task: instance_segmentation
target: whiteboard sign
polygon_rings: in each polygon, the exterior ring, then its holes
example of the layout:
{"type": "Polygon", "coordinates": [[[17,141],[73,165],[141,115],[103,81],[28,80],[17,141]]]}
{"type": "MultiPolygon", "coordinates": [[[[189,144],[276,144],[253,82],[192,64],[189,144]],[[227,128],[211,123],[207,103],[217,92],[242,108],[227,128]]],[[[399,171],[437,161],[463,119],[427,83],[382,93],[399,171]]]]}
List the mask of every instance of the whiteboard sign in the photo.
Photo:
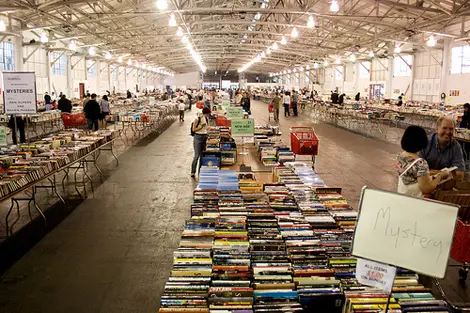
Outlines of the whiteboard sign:
{"type": "Polygon", "coordinates": [[[36,96],[36,91],[35,76],[34,72],[3,72],[3,85],[4,89],[3,93],[4,103],[4,110],[5,114],[33,114],[37,113],[36,96]]]}
{"type": "Polygon", "coordinates": [[[402,195],[391,192],[364,188],[362,192],[359,215],[354,235],[352,252],[354,256],[402,267],[408,269],[434,277],[443,278],[445,274],[459,206],[402,195]]]}
{"type": "Polygon", "coordinates": [[[355,276],[359,283],[363,285],[375,287],[382,289],[385,293],[391,293],[394,281],[396,274],[396,267],[390,266],[385,264],[363,259],[357,259],[356,272],[355,276]]]}

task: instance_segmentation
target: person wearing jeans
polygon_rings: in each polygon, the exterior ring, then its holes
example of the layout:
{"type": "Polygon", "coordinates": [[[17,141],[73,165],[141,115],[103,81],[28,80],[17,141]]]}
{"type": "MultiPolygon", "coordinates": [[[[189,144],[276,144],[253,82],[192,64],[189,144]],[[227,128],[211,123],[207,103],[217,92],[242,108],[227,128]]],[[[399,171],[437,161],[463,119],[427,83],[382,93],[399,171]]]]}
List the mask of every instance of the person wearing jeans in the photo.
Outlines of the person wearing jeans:
{"type": "Polygon", "coordinates": [[[298,116],[298,92],[294,90],[293,92],[292,101],[293,112],[294,116],[298,116]]]}
{"type": "Polygon", "coordinates": [[[210,109],[208,107],[204,107],[201,114],[193,121],[192,126],[192,130],[194,133],[193,145],[194,149],[194,157],[192,162],[191,173],[191,177],[195,177],[196,170],[201,168],[202,155],[205,150],[206,146],[207,134],[208,121],[210,113],[210,109]]]}
{"type": "Polygon", "coordinates": [[[291,100],[290,96],[288,92],[285,92],[285,94],[283,98],[284,106],[284,111],[285,117],[290,116],[289,105],[290,107],[291,100]]]}
{"type": "Polygon", "coordinates": [[[90,99],[84,106],[83,110],[85,114],[87,121],[88,130],[93,130],[97,131],[98,129],[98,121],[101,115],[101,110],[100,106],[96,100],[97,95],[92,93],[91,97],[91,101],[90,99]]]}

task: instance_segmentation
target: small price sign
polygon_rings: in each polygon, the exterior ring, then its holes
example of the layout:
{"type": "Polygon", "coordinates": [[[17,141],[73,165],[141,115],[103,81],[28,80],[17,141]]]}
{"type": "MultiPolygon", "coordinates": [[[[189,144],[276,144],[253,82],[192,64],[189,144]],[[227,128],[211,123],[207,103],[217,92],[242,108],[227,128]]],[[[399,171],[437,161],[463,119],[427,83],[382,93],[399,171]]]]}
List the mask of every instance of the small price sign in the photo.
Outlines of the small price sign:
{"type": "Polygon", "coordinates": [[[362,284],[367,286],[371,286],[380,288],[387,293],[391,293],[396,273],[396,267],[391,266],[384,264],[359,258],[357,261],[356,272],[356,279],[362,284]]]}

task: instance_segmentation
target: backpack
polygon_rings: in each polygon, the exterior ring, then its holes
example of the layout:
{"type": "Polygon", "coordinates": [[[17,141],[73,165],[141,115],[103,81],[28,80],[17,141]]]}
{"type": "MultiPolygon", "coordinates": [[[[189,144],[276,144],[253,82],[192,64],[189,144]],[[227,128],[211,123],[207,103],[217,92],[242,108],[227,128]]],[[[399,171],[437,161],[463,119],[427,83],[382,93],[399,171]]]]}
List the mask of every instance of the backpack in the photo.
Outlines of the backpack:
{"type": "MultiPolygon", "coordinates": [[[[195,131],[194,132],[192,125],[193,127],[193,123],[192,122],[190,128],[190,132],[191,136],[194,136],[196,134],[195,131]]],[[[196,125],[196,129],[198,127],[200,123],[201,117],[198,117],[198,121],[196,125]]]]}

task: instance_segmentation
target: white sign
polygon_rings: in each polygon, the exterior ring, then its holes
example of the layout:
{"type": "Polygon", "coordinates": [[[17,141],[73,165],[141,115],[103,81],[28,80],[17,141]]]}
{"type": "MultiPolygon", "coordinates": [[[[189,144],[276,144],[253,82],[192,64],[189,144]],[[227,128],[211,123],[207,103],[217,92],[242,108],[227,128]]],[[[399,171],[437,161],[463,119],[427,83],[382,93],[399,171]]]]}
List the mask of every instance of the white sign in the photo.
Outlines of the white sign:
{"type": "Polygon", "coordinates": [[[362,192],[358,219],[354,236],[352,252],[354,256],[360,257],[405,268],[434,277],[443,278],[445,274],[454,232],[458,210],[458,206],[440,202],[417,198],[391,192],[364,188],[362,192]]]}
{"type": "Polygon", "coordinates": [[[4,89],[3,93],[5,112],[5,114],[32,114],[37,113],[35,74],[32,72],[3,72],[3,85],[4,89]]]}
{"type": "Polygon", "coordinates": [[[391,266],[380,263],[359,258],[357,259],[356,274],[356,278],[360,283],[364,285],[369,286],[380,288],[387,293],[391,293],[396,273],[396,267],[391,266]]]}

